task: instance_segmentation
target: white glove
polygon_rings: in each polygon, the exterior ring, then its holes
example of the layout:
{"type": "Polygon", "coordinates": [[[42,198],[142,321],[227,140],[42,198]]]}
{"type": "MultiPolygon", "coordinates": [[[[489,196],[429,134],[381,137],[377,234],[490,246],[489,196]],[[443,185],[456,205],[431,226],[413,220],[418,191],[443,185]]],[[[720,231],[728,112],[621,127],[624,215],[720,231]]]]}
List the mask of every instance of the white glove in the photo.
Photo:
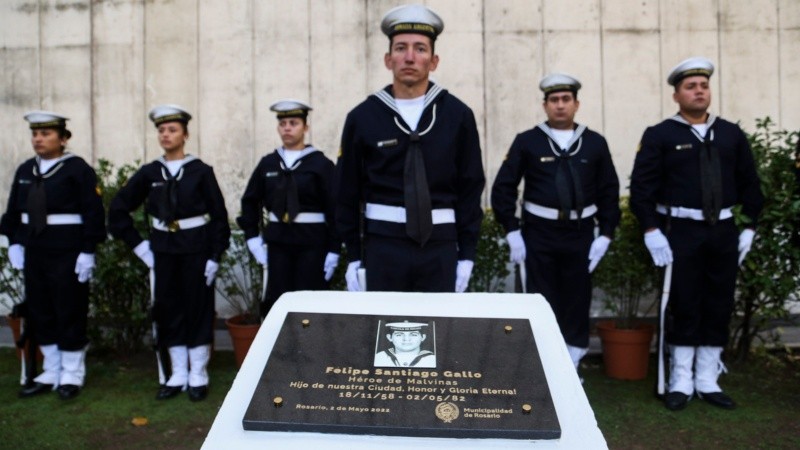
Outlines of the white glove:
{"type": "Polygon", "coordinates": [[[520,229],[507,233],[506,239],[510,248],[510,260],[516,264],[520,264],[524,262],[526,258],[526,249],[524,241],[521,235],[521,231],[520,229]]]}
{"type": "Polygon", "coordinates": [[[211,286],[213,282],[219,267],[218,263],[212,260],[207,260],[204,274],[206,278],[206,282],[207,286],[211,286]]]}
{"type": "Polygon", "coordinates": [[[95,255],[88,253],[80,253],[77,259],[74,271],[78,275],[78,279],[79,283],[86,283],[92,276],[93,270],[95,266],[95,255]]]}
{"type": "Polygon", "coordinates": [[[755,235],[755,231],[746,227],[740,234],[738,244],[739,256],[738,263],[740,267],[747,254],[751,249],[752,243],[755,235]]]}
{"type": "Polygon", "coordinates": [[[588,257],[590,261],[588,271],[592,273],[606,253],[611,242],[609,238],[603,235],[601,235],[593,240],[590,248],[588,257]]]}
{"type": "Polygon", "coordinates": [[[22,270],[24,266],[25,257],[24,250],[24,246],[17,244],[12,244],[8,249],[8,257],[10,265],[13,269],[22,270]]]}
{"type": "Polygon", "coordinates": [[[133,250],[137,257],[139,257],[149,269],[153,269],[154,265],[154,257],[153,253],[150,248],[149,240],[144,240],[133,249],[133,250]]]}
{"type": "Polygon", "coordinates": [[[347,286],[347,290],[351,292],[359,292],[365,290],[360,285],[358,281],[358,270],[361,265],[361,260],[355,261],[349,263],[345,274],[345,278],[347,286]]]}
{"type": "Polygon", "coordinates": [[[247,245],[250,252],[258,263],[263,266],[266,266],[268,260],[267,251],[265,245],[261,236],[257,236],[247,240],[247,245]]]}
{"type": "Polygon", "coordinates": [[[644,238],[645,244],[650,253],[655,265],[659,267],[665,266],[671,264],[673,260],[672,252],[668,240],[659,229],[655,229],[644,234],[644,238]]]}
{"type": "Polygon", "coordinates": [[[326,256],[324,263],[323,270],[325,274],[324,279],[326,281],[330,281],[338,264],[339,260],[339,254],[329,252],[326,256]]]}
{"type": "Polygon", "coordinates": [[[463,293],[466,289],[468,285],[470,279],[474,264],[474,262],[470,260],[460,260],[457,262],[456,273],[456,277],[455,292],[459,293],[463,293]]]}

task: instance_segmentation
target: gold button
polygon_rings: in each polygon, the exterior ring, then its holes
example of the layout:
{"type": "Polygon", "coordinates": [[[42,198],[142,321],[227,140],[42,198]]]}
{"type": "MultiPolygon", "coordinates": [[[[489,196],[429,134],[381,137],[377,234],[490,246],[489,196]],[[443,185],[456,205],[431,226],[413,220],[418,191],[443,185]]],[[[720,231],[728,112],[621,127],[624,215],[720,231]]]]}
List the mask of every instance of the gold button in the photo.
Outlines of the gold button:
{"type": "Polygon", "coordinates": [[[508,334],[513,330],[513,327],[509,325],[506,325],[504,328],[505,333],[508,334]]]}
{"type": "Polygon", "coordinates": [[[525,414],[530,414],[532,410],[532,406],[529,404],[523,404],[522,407],[522,413],[525,414]]]}
{"type": "Polygon", "coordinates": [[[281,407],[283,403],[283,401],[282,397],[278,396],[274,398],[273,401],[275,407],[281,407]]]}
{"type": "Polygon", "coordinates": [[[304,329],[305,328],[309,327],[310,323],[310,320],[306,319],[303,319],[301,322],[301,323],[304,329]]]}

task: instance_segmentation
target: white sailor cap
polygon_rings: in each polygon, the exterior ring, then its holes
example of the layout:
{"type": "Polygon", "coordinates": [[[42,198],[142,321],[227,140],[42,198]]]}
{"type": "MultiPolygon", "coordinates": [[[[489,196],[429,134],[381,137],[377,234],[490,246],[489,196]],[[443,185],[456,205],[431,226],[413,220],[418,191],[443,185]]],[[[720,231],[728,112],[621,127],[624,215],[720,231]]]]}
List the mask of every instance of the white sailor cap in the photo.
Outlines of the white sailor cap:
{"type": "Polygon", "coordinates": [[[550,93],[562,91],[570,91],[576,94],[581,87],[580,81],[574,77],[570,75],[562,73],[551,73],[542,78],[539,84],[540,89],[545,95],[545,99],[550,93]]]}
{"type": "Polygon", "coordinates": [[[192,117],[183,107],[173,104],[166,104],[162,105],[159,105],[151,109],[149,113],[149,117],[157,127],[164,123],[176,121],[181,122],[185,125],[190,121],[192,117]]]}
{"type": "Polygon", "coordinates": [[[386,323],[386,327],[391,329],[393,331],[422,331],[423,327],[427,327],[428,325],[427,323],[415,322],[404,321],[402,322],[392,322],[386,323]]]}
{"type": "Polygon", "coordinates": [[[300,117],[305,119],[310,111],[313,109],[310,105],[302,101],[294,99],[282,99],[277,101],[270,106],[270,110],[276,112],[277,118],[279,119],[290,117],[300,117]]]}
{"type": "Polygon", "coordinates": [[[384,16],[381,23],[382,32],[390,38],[397,34],[408,33],[421,34],[429,37],[434,41],[444,28],[444,24],[441,18],[435,12],[423,5],[417,4],[409,4],[396,7],[388,11],[384,16]]]}
{"type": "Polygon", "coordinates": [[[709,59],[702,57],[691,57],[681,62],[670,71],[667,80],[668,84],[675,86],[682,80],[687,77],[696,75],[703,76],[710,78],[714,71],[714,65],[709,59]]]}
{"type": "Polygon", "coordinates": [[[39,110],[36,110],[25,113],[24,118],[29,124],[30,129],[55,128],[64,130],[67,138],[71,138],[71,132],[66,129],[66,122],[69,118],[54,112],[39,110]]]}

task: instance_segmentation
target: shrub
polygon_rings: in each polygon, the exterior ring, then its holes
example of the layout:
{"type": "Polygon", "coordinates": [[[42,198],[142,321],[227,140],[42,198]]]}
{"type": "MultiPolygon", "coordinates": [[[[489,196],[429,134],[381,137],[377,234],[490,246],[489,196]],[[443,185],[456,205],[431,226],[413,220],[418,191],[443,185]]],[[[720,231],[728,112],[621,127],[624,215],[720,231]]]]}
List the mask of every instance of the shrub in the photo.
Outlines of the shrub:
{"type": "MultiPolygon", "coordinates": [[[[96,265],[91,287],[88,332],[94,347],[113,350],[122,353],[133,352],[142,348],[145,336],[149,329],[150,321],[148,310],[150,299],[149,276],[147,268],[122,241],[109,239],[98,246],[96,254],[96,265]]],[[[107,212],[110,201],[131,175],[137,170],[136,166],[126,164],[116,169],[109,161],[100,159],[97,169],[98,181],[102,194],[103,203],[107,212]]],[[[146,217],[141,207],[133,215],[136,227],[142,232],[147,233],[146,217]]]]}
{"type": "Polygon", "coordinates": [[[261,301],[263,269],[250,254],[244,236],[244,232],[232,223],[231,244],[227,252],[223,255],[217,275],[215,286],[216,291],[226,302],[235,316],[243,316],[244,323],[256,324],[260,323],[259,306],[261,301]]]}
{"type": "Polygon", "coordinates": [[[633,329],[639,317],[643,299],[653,296],[661,288],[659,270],[653,263],[650,255],[644,244],[639,222],[630,210],[627,197],[620,198],[621,220],[609,249],[593,273],[593,285],[603,291],[605,295],[604,300],[605,306],[615,315],[617,328],[633,329]]]}
{"type": "Polygon", "coordinates": [[[510,273],[508,268],[509,254],[509,249],[505,241],[503,228],[496,220],[491,210],[486,210],[481,225],[476,258],[468,289],[469,292],[504,292],[506,280],[510,273]]]}
{"type": "MultiPolygon", "coordinates": [[[[764,208],[760,216],[752,248],[741,266],[737,282],[734,317],[732,322],[730,346],[737,361],[746,359],[755,340],[759,339],[759,334],[772,320],[787,317],[786,301],[798,290],[798,274],[800,270],[800,250],[795,239],[800,215],[800,198],[797,192],[793,160],[793,151],[798,133],[775,129],[775,124],[768,118],[756,120],[756,131],[748,135],[765,200],[764,208]]],[[[737,224],[746,225],[745,219],[739,208],[735,209],[737,224]]]]}
{"type": "Polygon", "coordinates": [[[8,249],[4,247],[0,249],[0,304],[11,311],[13,311],[14,306],[23,302],[25,298],[24,283],[22,276],[22,271],[11,267],[8,258],[8,249]]]}

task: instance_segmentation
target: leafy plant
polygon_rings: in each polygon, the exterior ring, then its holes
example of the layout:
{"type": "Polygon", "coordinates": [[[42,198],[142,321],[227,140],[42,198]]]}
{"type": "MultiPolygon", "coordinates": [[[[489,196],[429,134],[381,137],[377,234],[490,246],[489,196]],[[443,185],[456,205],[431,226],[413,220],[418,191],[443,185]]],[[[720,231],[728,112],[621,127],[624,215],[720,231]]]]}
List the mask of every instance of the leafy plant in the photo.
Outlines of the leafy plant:
{"type": "Polygon", "coordinates": [[[22,276],[22,271],[11,267],[8,258],[8,249],[4,247],[0,249],[0,304],[12,311],[14,306],[23,302],[25,298],[24,283],[22,276]]]}
{"type": "Polygon", "coordinates": [[[503,227],[497,222],[491,210],[486,210],[481,225],[476,258],[468,289],[469,292],[503,292],[505,288],[505,282],[510,273],[508,268],[509,250],[505,242],[503,227]]]}
{"type": "MultiPolygon", "coordinates": [[[[100,244],[96,252],[96,267],[93,276],[90,297],[90,316],[88,332],[94,346],[114,350],[121,353],[127,353],[141,349],[150,324],[148,313],[150,294],[148,270],[122,241],[110,239],[100,244]]],[[[116,169],[111,162],[101,159],[96,170],[104,206],[106,210],[112,198],[137,169],[135,165],[125,164],[116,169]]],[[[135,227],[146,234],[147,229],[146,218],[142,208],[133,213],[135,227]]]]}
{"type": "MultiPolygon", "coordinates": [[[[756,131],[748,136],[765,199],[764,207],[759,218],[754,241],[750,252],[742,264],[737,281],[734,316],[732,324],[730,346],[736,359],[743,360],[747,358],[754,341],[760,339],[759,334],[772,320],[787,317],[786,302],[793,293],[797,293],[800,269],[800,246],[797,242],[798,222],[800,215],[800,198],[794,172],[793,153],[798,137],[797,133],[775,129],[775,123],[768,117],[756,121],[756,131]]],[[[745,218],[738,208],[735,212],[738,225],[746,225],[745,218]]]]}
{"type": "MultiPolygon", "coordinates": [[[[639,223],[630,210],[627,197],[622,197],[620,201],[621,221],[615,232],[615,236],[606,254],[593,273],[593,285],[604,292],[605,306],[615,315],[617,328],[632,329],[639,318],[642,302],[655,294],[660,286],[659,279],[659,270],[653,265],[651,257],[644,244],[639,223]]],[[[653,307],[654,302],[647,310],[653,307]]]]}
{"type": "Polygon", "coordinates": [[[243,323],[260,324],[259,306],[261,301],[263,269],[250,254],[246,242],[243,231],[232,224],[231,245],[227,252],[223,255],[217,275],[215,287],[218,294],[224,299],[235,315],[243,317],[243,323]]]}

